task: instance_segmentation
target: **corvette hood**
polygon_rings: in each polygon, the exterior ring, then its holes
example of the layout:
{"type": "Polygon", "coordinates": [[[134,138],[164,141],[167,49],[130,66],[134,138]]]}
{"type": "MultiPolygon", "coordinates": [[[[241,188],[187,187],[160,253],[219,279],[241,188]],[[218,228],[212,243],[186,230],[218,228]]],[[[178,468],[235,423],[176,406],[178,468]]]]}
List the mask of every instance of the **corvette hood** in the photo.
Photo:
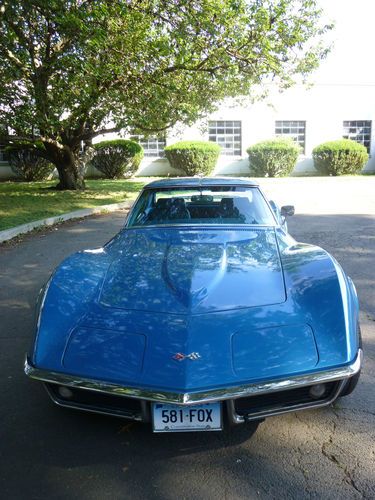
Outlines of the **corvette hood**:
{"type": "Polygon", "coordinates": [[[297,243],[279,233],[277,243],[272,228],[238,230],[216,229],[149,229],[142,230],[125,230],[100,251],[81,252],[70,257],[59,266],[49,284],[32,359],[34,366],[56,372],[62,371],[74,375],[141,387],[179,391],[232,386],[249,380],[263,380],[313,370],[340,366],[353,360],[353,349],[346,336],[346,320],[341,287],[335,263],[323,249],[297,243]],[[179,361],[176,354],[198,353],[200,357],[179,361]]]}
{"type": "Polygon", "coordinates": [[[286,300],[284,282],[277,243],[273,228],[266,228],[239,230],[217,229],[195,230],[176,228],[129,230],[123,233],[121,243],[110,249],[112,260],[100,291],[99,303],[104,306],[119,309],[176,313],[198,313],[261,306],[281,303],[286,300]]]}

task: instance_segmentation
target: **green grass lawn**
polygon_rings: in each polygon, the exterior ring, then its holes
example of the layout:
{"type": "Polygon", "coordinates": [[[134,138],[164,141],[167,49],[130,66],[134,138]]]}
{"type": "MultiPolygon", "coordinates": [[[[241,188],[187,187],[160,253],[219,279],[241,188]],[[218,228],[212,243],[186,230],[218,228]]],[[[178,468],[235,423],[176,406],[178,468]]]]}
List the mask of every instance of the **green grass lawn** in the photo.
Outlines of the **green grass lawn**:
{"type": "Polygon", "coordinates": [[[138,178],[127,180],[86,180],[87,189],[83,191],[58,191],[47,189],[56,184],[56,180],[51,181],[26,183],[16,182],[0,182],[0,231],[25,223],[58,215],[76,210],[125,201],[134,199],[143,185],[153,179],[138,178]]]}

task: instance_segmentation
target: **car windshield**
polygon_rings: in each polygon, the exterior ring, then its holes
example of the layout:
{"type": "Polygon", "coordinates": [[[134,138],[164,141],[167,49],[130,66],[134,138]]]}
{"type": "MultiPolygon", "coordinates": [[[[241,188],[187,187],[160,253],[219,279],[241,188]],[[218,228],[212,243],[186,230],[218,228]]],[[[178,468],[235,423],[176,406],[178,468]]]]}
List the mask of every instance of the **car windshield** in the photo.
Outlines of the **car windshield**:
{"type": "Polygon", "coordinates": [[[193,225],[200,224],[231,225],[244,224],[275,225],[275,220],[271,211],[258,188],[242,186],[211,186],[207,187],[196,187],[190,188],[183,187],[156,189],[145,189],[141,195],[133,209],[128,222],[128,227],[158,225],[184,225],[189,224],[193,225]]]}

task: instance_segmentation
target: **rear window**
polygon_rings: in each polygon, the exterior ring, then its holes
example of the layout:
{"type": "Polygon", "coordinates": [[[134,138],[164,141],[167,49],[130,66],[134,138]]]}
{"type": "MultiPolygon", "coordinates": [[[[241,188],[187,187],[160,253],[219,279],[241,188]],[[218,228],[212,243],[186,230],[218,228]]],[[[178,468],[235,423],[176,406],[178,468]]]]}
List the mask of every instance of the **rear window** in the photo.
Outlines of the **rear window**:
{"type": "Polygon", "coordinates": [[[213,186],[206,188],[196,188],[146,189],[136,203],[129,218],[128,227],[156,225],[195,224],[225,224],[229,225],[246,224],[274,225],[275,223],[272,213],[259,190],[255,188],[239,186],[213,186]]]}

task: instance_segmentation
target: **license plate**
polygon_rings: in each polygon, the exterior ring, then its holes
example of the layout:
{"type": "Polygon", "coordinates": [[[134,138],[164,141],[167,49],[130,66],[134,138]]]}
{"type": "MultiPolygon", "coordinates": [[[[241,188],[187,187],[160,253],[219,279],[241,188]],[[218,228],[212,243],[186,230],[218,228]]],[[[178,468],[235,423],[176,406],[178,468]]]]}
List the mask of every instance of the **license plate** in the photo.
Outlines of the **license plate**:
{"type": "Polygon", "coordinates": [[[176,405],[155,403],[152,405],[153,425],[154,432],[194,431],[213,431],[222,429],[222,421],[221,402],[216,403],[208,403],[199,405],[185,406],[180,406],[176,405]]]}

